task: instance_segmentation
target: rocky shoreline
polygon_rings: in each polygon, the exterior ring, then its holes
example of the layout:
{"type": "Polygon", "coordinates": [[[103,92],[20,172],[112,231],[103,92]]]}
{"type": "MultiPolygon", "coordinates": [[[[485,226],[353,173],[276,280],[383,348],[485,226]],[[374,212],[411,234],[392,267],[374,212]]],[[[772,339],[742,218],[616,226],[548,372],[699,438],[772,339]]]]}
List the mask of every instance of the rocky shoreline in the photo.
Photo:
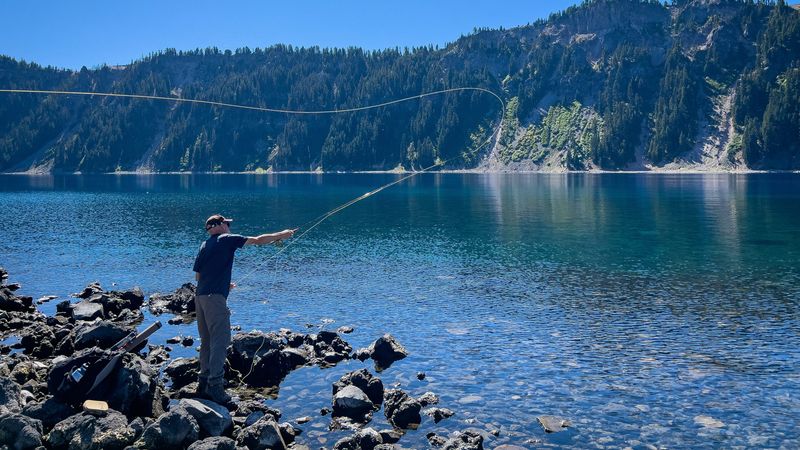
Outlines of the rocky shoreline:
{"type": "MultiPolygon", "coordinates": [[[[151,342],[122,355],[113,371],[89,397],[107,402],[109,411],[84,411],[81,406],[87,398],[64,392],[62,383],[67,373],[77,367],[88,367],[86,379],[94,379],[103,362],[114,356],[110,348],[144,322],[143,307],[155,315],[168,313],[177,315],[169,323],[190,322],[194,309],[194,285],[186,284],[169,294],[153,294],[147,301],[142,290],[106,291],[96,282],[56,305],[56,315],[48,316],[37,310],[36,305],[52,300],[52,296],[37,300],[16,293],[21,286],[7,282],[8,273],[0,267],[0,417],[0,447],[18,450],[42,448],[59,449],[305,449],[310,447],[301,442],[302,426],[310,416],[282,422],[282,413],[264,402],[271,391],[277,389],[288,373],[303,366],[332,367],[345,360],[373,361],[374,375],[367,367],[347,373],[332,385],[331,406],[318,412],[330,418],[329,432],[347,431],[348,435],[336,441],[331,448],[343,450],[402,449],[403,435],[426,421],[440,422],[456,414],[450,409],[437,406],[440,397],[431,392],[415,398],[397,386],[387,390],[378,375],[409,353],[390,333],[379,337],[369,347],[355,350],[342,336],[353,330],[349,327],[307,334],[289,330],[236,332],[229,347],[225,375],[228,391],[235,397],[235,404],[223,406],[202,398],[194,398],[198,368],[197,357],[171,358],[172,347],[151,342]],[[392,428],[377,430],[368,425],[381,410],[392,428]]],[[[482,450],[487,431],[468,429],[441,436],[431,433],[426,436],[431,446],[447,450],[482,450]]],[[[176,345],[197,345],[189,338],[177,337],[167,341],[176,345]]],[[[507,445],[498,447],[508,450],[521,447],[507,445]]],[[[424,379],[425,373],[416,373],[417,379],[424,379]]]]}

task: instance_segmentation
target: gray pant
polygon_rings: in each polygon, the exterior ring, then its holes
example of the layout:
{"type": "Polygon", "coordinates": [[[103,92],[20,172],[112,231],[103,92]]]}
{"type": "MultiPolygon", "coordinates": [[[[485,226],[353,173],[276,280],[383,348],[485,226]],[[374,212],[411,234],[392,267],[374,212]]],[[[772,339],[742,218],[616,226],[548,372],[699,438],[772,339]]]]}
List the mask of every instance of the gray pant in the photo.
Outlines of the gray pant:
{"type": "Polygon", "coordinates": [[[227,355],[227,349],[231,341],[230,318],[230,311],[226,304],[226,298],[218,294],[200,295],[195,297],[196,307],[196,315],[201,344],[199,359],[200,367],[200,377],[208,381],[209,385],[222,384],[224,380],[224,365],[227,355]]]}

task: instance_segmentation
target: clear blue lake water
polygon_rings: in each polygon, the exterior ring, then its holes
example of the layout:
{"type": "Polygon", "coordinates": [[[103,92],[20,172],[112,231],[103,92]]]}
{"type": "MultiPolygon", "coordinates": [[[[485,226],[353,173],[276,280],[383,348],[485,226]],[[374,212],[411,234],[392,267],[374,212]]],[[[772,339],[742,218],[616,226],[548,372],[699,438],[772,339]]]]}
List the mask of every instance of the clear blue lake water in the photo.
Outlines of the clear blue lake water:
{"type": "MultiPolygon", "coordinates": [[[[380,374],[386,386],[398,385],[414,396],[433,390],[456,415],[435,425],[429,418],[399,441],[404,448],[427,448],[426,432],[446,433],[471,428],[501,431],[484,444],[490,449],[507,442],[525,447],[634,448],[800,448],[800,174],[423,174],[371,197],[330,218],[274,259],[275,247],[245,248],[237,254],[234,280],[256,269],[231,295],[232,322],[245,329],[310,331],[351,325],[356,331],[344,338],[359,349],[388,331],[407,347],[411,355],[380,374]],[[574,423],[567,431],[547,435],[535,420],[538,415],[559,415],[574,423]],[[423,382],[414,377],[419,370],[428,374],[423,382]]],[[[389,174],[274,174],[266,175],[100,175],[0,176],[0,209],[4,215],[0,261],[26,295],[67,297],[94,280],[111,290],[140,286],[146,294],[171,291],[193,279],[192,262],[204,235],[203,220],[216,211],[235,219],[233,231],[250,235],[297,226],[398,176],[389,174]]],[[[347,372],[372,365],[353,360],[329,369],[302,368],[291,373],[270,405],[283,410],[285,420],[311,415],[299,440],[313,447],[330,446],[345,433],[327,433],[330,418],[318,414],[331,400],[331,383],[347,372]]],[[[150,342],[161,343],[169,336],[198,334],[193,325],[164,327],[150,342]]],[[[195,348],[176,348],[172,356],[194,356],[195,348]]],[[[371,426],[383,428],[387,421],[379,411],[371,426]]],[[[56,301],[40,307],[52,315],[56,301]]]]}

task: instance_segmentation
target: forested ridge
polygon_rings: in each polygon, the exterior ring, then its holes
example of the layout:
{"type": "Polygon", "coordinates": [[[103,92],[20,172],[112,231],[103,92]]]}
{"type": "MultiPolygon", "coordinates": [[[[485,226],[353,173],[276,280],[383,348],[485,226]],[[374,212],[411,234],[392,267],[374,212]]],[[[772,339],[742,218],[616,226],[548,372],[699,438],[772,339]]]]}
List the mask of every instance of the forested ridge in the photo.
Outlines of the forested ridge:
{"type": "Polygon", "coordinates": [[[489,95],[474,91],[424,98],[369,111],[327,115],[297,116],[148,100],[91,97],[0,94],[0,171],[142,171],[415,170],[447,159],[446,169],[481,168],[508,170],[616,170],[698,165],[720,169],[800,169],[800,13],[784,3],[735,0],[681,0],[665,3],[653,0],[590,0],[540,21],[510,29],[477,29],[442,48],[428,47],[383,50],[300,48],[284,45],[231,51],[212,48],[189,51],[163,50],[125,66],[67,71],[0,56],[0,89],[43,89],[131,93],[208,100],[265,107],[304,110],[337,109],[367,105],[446,88],[472,86],[496,91],[506,102],[505,118],[494,144],[476,152],[497,125],[500,115],[498,102],[489,95]]]}

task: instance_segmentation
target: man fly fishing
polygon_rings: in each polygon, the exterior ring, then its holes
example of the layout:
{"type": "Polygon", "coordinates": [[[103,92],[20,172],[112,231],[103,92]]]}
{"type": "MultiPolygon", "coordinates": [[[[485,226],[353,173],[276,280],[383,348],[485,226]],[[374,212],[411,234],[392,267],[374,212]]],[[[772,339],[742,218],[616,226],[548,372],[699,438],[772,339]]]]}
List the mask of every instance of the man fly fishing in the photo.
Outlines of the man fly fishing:
{"type": "Polygon", "coordinates": [[[247,245],[261,245],[274,243],[292,237],[296,230],[289,229],[279,232],[250,237],[230,233],[230,220],[216,213],[206,220],[205,228],[210,236],[201,246],[193,267],[197,284],[195,301],[197,322],[201,343],[199,359],[200,367],[198,395],[224,405],[230,403],[231,398],[224,390],[224,364],[231,339],[230,320],[230,311],[227,305],[227,298],[231,289],[236,285],[230,282],[235,250],[247,245]]]}

